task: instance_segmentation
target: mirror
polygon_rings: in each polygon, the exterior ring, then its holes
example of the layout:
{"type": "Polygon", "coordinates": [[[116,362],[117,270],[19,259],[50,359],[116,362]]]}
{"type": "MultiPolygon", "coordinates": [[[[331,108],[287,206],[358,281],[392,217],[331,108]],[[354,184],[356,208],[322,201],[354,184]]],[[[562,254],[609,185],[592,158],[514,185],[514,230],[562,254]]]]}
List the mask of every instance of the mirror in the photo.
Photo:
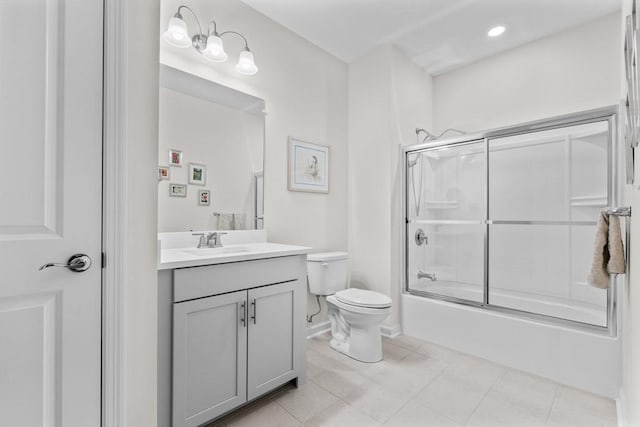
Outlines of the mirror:
{"type": "Polygon", "coordinates": [[[263,228],[263,218],[264,100],[161,64],[160,70],[159,111],[158,232],[172,232],[192,230],[237,230],[263,228]]]}

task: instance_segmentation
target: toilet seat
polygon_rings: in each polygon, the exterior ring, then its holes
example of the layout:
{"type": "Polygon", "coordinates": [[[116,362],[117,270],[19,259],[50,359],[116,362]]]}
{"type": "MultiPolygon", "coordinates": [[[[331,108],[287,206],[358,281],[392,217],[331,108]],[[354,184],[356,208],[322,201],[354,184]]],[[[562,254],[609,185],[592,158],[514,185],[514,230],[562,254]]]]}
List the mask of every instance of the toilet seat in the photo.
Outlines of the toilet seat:
{"type": "Polygon", "coordinates": [[[387,308],[391,307],[392,302],[390,298],[387,296],[378,292],[354,288],[349,288],[335,293],[335,298],[342,303],[357,307],[366,308],[387,308]]]}
{"type": "Polygon", "coordinates": [[[364,307],[351,304],[345,303],[337,299],[334,293],[334,295],[327,296],[326,300],[329,304],[334,306],[339,309],[350,312],[351,313],[355,313],[367,316],[377,316],[382,314],[391,312],[391,306],[387,307],[381,307],[377,308],[373,307],[364,307]]]}

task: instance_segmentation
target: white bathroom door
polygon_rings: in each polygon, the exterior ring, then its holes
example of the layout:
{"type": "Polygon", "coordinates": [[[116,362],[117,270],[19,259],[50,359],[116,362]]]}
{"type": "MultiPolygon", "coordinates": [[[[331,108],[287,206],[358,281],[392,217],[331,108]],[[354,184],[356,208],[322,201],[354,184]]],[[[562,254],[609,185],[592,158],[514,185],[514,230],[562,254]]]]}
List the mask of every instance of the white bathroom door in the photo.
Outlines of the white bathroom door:
{"type": "MultiPolygon", "coordinates": [[[[0,0],[0,355],[0,426],[25,427],[47,426],[64,427],[100,426],[101,336],[101,186],[102,120],[102,0],[0,0]],[[85,254],[94,262],[86,271],[73,271],[65,267],[38,268],[47,262],[66,263],[73,254],[85,254]]],[[[89,265],[81,260],[74,265],[77,270],[89,265]]]]}

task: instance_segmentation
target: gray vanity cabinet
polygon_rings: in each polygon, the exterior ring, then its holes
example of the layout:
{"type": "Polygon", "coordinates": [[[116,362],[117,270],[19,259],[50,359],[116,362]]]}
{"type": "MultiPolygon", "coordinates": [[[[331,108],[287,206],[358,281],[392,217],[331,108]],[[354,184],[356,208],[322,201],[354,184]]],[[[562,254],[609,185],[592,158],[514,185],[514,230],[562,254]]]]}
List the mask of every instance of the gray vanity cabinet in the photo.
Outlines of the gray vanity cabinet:
{"type": "Polygon", "coordinates": [[[175,304],[174,308],[173,355],[173,426],[197,426],[246,402],[247,347],[246,308],[246,290],[175,304]]]}
{"type": "Polygon", "coordinates": [[[306,324],[305,319],[306,299],[306,257],[302,255],[231,263],[174,270],[172,274],[160,274],[159,300],[161,300],[159,348],[159,399],[158,426],[166,426],[169,417],[172,427],[194,427],[202,425],[294,379],[301,385],[306,381],[306,324]],[[167,340],[161,331],[171,330],[171,339],[167,340]],[[170,399],[171,411],[163,407],[170,399]],[[170,309],[170,320],[163,316],[170,309]],[[165,377],[168,367],[172,376],[165,377]]]}
{"type": "Polygon", "coordinates": [[[253,289],[248,292],[249,297],[250,319],[248,330],[248,357],[247,395],[248,401],[296,377],[296,367],[294,341],[295,322],[299,315],[295,312],[301,309],[300,304],[295,304],[296,298],[300,285],[297,281],[280,284],[253,289]]]}

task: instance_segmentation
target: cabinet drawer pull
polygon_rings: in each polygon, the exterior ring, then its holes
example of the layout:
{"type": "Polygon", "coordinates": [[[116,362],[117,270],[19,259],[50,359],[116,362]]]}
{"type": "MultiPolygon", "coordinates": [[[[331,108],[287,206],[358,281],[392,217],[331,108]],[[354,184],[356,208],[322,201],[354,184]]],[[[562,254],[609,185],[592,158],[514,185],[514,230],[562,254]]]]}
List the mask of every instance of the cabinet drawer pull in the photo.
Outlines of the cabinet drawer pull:
{"type": "Polygon", "coordinates": [[[243,301],[241,304],[241,317],[240,321],[242,322],[243,327],[246,327],[246,301],[243,301]]]}
{"type": "Polygon", "coordinates": [[[257,307],[256,303],[256,299],[252,299],[254,300],[251,303],[251,304],[253,308],[253,314],[251,317],[252,321],[253,319],[253,324],[256,324],[256,316],[257,318],[256,311],[256,307],[257,307]]]}

